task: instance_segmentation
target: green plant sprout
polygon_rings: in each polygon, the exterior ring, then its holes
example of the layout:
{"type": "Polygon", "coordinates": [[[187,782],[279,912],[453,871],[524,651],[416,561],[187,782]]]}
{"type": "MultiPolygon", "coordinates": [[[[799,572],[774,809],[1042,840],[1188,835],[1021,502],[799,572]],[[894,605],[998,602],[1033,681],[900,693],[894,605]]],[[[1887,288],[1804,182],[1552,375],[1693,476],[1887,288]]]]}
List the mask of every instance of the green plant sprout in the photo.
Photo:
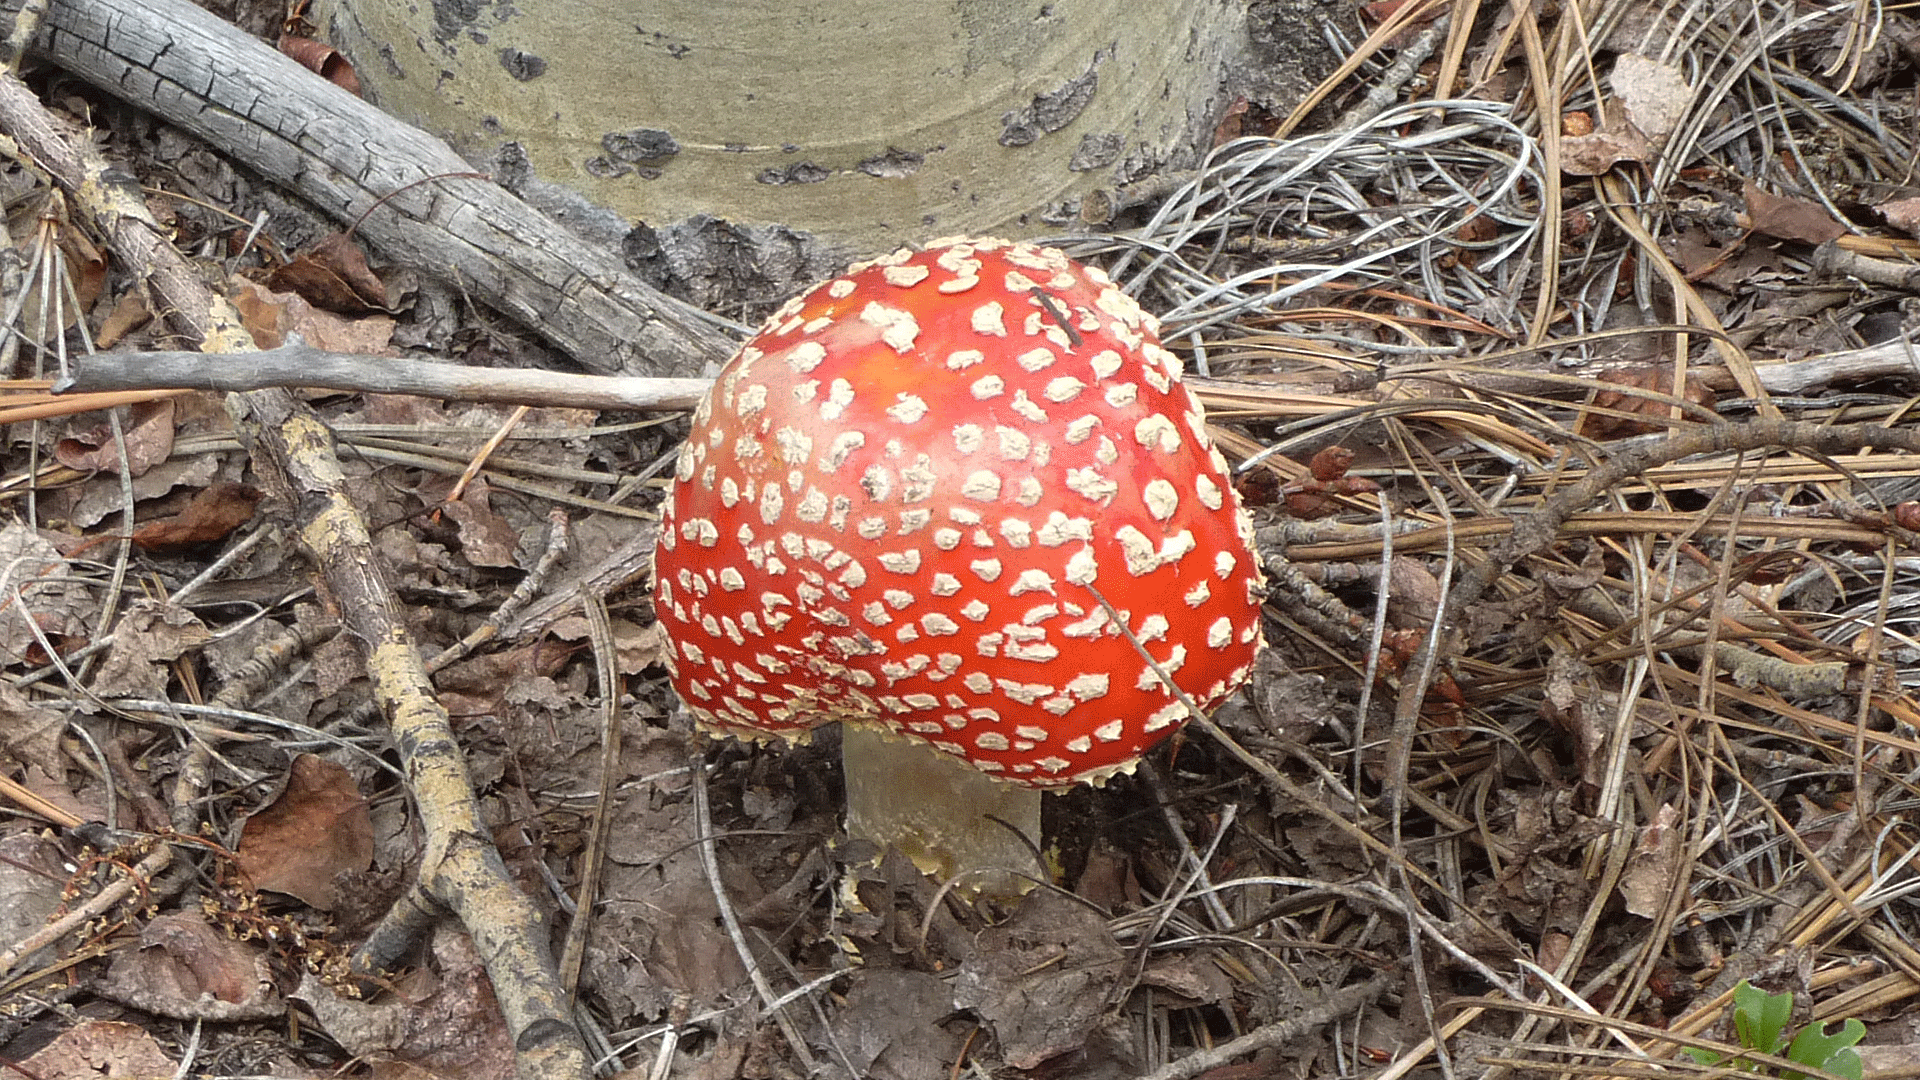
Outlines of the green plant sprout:
{"type": "MultiPolygon", "coordinates": [[[[1805,1026],[1789,1040],[1786,1029],[1793,1007],[1793,994],[1768,994],[1742,979],[1734,991],[1734,1020],[1738,1043],[1746,1049],[1784,1057],[1802,1065],[1852,1080],[1861,1080],[1863,1073],[1862,1061],[1852,1047],[1864,1037],[1865,1027],[1859,1019],[1847,1018],[1838,1033],[1829,1034],[1824,1024],[1816,1023],[1805,1026]]],[[[1760,1065],[1739,1055],[1724,1058],[1708,1050],[1683,1048],[1698,1064],[1721,1066],[1759,1073],[1760,1065]]],[[[1802,1072],[1782,1071],[1780,1080],[1808,1080],[1802,1072]]]]}

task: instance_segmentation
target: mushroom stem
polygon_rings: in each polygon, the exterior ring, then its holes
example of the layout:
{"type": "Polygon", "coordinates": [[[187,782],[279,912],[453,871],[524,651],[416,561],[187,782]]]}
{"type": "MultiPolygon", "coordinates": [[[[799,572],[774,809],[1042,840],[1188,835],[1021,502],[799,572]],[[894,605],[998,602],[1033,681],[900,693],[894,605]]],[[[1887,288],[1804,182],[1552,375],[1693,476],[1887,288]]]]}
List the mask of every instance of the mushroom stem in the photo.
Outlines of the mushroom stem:
{"type": "Polygon", "coordinates": [[[1032,877],[1045,878],[1045,867],[1036,864],[1034,846],[1040,839],[1041,791],[1003,783],[946,756],[874,728],[842,724],[842,749],[847,795],[847,825],[850,836],[900,848],[924,872],[943,882],[965,872],[964,888],[989,895],[1016,896],[1033,887],[1032,877]]]}

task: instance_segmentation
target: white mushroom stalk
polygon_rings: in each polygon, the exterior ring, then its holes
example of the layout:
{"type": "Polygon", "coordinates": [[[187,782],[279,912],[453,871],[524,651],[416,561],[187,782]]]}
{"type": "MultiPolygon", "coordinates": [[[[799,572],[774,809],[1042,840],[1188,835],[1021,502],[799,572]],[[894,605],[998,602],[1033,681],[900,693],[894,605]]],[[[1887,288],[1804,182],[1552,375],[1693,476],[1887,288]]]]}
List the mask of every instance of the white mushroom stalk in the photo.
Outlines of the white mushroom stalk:
{"type": "MultiPolygon", "coordinates": [[[[711,733],[795,738],[828,721],[908,740],[994,780],[984,791],[1056,789],[1111,777],[1189,719],[1182,695],[1209,710],[1246,681],[1260,637],[1260,572],[1245,515],[1174,356],[1159,345],[1155,321],[1100,274],[1051,249],[996,240],[948,239],[862,264],[785,305],[721,372],[681,451],[656,550],[656,609],[672,643],[673,685],[711,733]],[[1178,687],[1179,694],[1135,650],[1137,640],[1178,687]],[[1092,593],[1097,587],[1119,613],[1124,629],[1092,593]]],[[[982,814],[1008,818],[1037,841],[1037,804],[950,807],[879,777],[852,775],[847,778],[858,830],[903,845],[945,875],[981,866],[1034,870],[1024,846],[982,814]],[[893,834],[874,807],[928,805],[962,832],[1009,840],[995,852],[893,834]]]]}

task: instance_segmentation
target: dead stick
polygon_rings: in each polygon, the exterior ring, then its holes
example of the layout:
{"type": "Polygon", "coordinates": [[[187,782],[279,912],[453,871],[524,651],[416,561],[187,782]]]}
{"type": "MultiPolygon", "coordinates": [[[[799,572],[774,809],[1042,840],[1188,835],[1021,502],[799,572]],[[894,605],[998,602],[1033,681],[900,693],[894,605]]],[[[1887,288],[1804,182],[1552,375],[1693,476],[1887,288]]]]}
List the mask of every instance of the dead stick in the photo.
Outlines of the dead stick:
{"type": "Polygon", "coordinates": [[[603,377],[527,369],[489,369],[360,354],[331,352],[296,343],[248,354],[243,363],[195,352],[125,352],[93,354],[77,364],[74,375],[55,384],[54,393],[96,392],[102,388],[135,389],[184,388],[230,392],[294,386],[359,392],[404,394],[453,400],[595,409],[676,411],[694,408],[711,380],[688,378],[603,377]]]}
{"type": "Polygon", "coordinates": [[[1326,996],[1315,1006],[1293,1019],[1264,1026],[1240,1037],[1206,1050],[1201,1050],[1172,1062],[1145,1076],[1140,1080],[1185,1080],[1228,1064],[1236,1058],[1262,1050],[1292,1043],[1346,1015],[1366,1006],[1379,997],[1386,987],[1387,976],[1377,975],[1365,982],[1337,990],[1326,996]]]}
{"type": "MultiPolygon", "coordinates": [[[[692,408],[710,380],[690,378],[603,377],[516,369],[468,369],[458,365],[324,350],[297,343],[251,354],[245,366],[201,353],[168,351],[99,353],[85,359],[71,378],[54,387],[56,393],[156,390],[186,388],[229,391],[298,386],[540,406],[672,411],[692,408]]],[[[1755,364],[1755,374],[1772,394],[1798,394],[1845,382],[1920,375],[1920,355],[1910,341],[1898,339],[1864,349],[1755,364]]],[[[1486,391],[1588,390],[1594,373],[1639,365],[1594,364],[1575,370],[1554,373],[1466,368],[1437,370],[1424,374],[1396,373],[1395,379],[1423,378],[1486,391]]],[[[1190,377],[1189,382],[1211,409],[1256,409],[1262,395],[1326,394],[1325,381],[1243,383],[1190,377]]],[[[1725,367],[1704,366],[1691,373],[1712,390],[1736,389],[1736,382],[1725,367]]]]}

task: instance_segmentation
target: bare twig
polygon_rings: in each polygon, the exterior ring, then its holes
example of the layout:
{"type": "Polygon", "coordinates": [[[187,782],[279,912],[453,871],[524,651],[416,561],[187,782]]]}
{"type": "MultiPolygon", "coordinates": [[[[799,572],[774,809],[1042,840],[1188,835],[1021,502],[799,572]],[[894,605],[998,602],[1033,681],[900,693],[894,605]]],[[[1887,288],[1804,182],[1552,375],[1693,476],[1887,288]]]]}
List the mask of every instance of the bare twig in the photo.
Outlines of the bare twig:
{"type": "Polygon", "coordinates": [[[1301,1039],[1339,1018],[1371,1004],[1387,987],[1389,980],[1385,975],[1377,975],[1365,982],[1333,991],[1316,1005],[1291,1020],[1267,1025],[1245,1035],[1206,1050],[1198,1051],[1143,1076],[1140,1080],[1188,1080],[1210,1070],[1227,1065],[1237,1058],[1301,1039]]]}
{"type": "Polygon", "coordinates": [[[487,369],[321,350],[297,341],[279,348],[251,353],[245,365],[194,352],[101,353],[90,356],[54,388],[56,393],[167,388],[237,391],[297,386],[487,402],[617,410],[686,410],[697,404],[711,380],[686,378],[599,377],[529,369],[487,369]]]}

